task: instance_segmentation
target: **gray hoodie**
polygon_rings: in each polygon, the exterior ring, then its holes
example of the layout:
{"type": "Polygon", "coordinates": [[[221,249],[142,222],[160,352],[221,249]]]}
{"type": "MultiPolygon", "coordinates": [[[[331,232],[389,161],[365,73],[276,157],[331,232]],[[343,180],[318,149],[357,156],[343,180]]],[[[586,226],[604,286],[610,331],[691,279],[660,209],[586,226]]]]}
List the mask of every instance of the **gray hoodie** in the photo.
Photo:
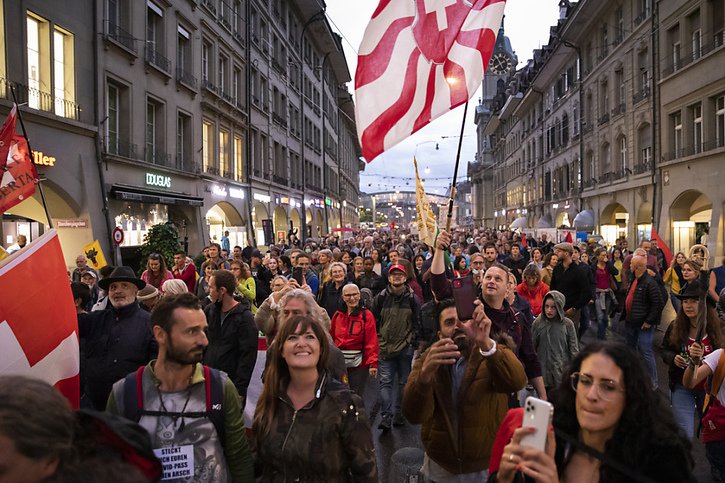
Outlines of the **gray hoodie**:
{"type": "Polygon", "coordinates": [[[550,388],[558,386],[565,368],[569,362],[579,350],[576,328],[571,320],[564,315],[565,296],[560,291],[552,290],[543,299],[541,314],[535,320],[532,329],[533,343],[538,355],[542,370],[545,387],[550,388]],[[552,319],[547,318],[544,307],[550,298],[556,303],[557,315],[552,319]]]}

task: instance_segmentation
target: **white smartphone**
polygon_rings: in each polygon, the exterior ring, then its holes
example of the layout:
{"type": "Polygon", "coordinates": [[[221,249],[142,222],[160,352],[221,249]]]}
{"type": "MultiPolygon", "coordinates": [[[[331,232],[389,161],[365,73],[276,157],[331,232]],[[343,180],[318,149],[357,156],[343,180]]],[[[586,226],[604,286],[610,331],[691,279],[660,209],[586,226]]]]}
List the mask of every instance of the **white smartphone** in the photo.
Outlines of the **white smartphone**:
{"type": "Polygon", "coordinates": [[[527,397],[524,404],[524,414],[522,423],[522,427],[534,427],[535,431],[527,434],[522,437],[520,443],[522,446],[529,447],[545,451],[547,436],[553,416],[553,404],[534,397],[527,397]]]}

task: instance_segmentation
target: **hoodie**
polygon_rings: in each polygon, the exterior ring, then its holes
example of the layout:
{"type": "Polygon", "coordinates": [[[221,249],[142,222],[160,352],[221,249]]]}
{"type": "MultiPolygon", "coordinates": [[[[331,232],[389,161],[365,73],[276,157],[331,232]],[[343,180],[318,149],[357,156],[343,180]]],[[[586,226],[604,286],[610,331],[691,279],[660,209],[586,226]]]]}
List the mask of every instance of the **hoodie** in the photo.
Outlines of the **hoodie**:
{"type": "Polygon", "coordinates": [[[542,311],[535,321],[532,330],[533,343],[538,355],[542,370],[545,387],[550,388],[558,386],[565,368],[569,362],[579,350],[576,328],[571,320],[564,315],[565,298],[563,294],[552,289],[544,296],[542,304],[542,311]],[[554,318],[548,318],[544,309],[547,299],[551,299],[556,303],[557,313],[554,318]]]}

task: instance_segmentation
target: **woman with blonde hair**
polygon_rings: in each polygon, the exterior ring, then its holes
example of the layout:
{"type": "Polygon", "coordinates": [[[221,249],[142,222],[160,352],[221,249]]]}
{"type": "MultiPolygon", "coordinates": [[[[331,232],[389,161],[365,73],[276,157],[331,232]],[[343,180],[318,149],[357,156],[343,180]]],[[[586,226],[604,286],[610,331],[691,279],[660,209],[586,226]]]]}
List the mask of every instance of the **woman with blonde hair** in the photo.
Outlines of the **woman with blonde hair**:
{"type": "Polygon", "coordinates": [[[172,279],[164,282],[162,286],[162,291],[164,296],[177,295],[188,292],[188,288],[186,284],[183,280],[179,279],[172,279]]]}
{"type": "Polygon", "coordinates": [[[330,319],[337,310],[344,311],[346,307],[342,295],[342,288],[347,282],[347,266],[341,262],[332,262],[330,266],[331,279],[320,287],[318,295],[318,304],[326,310],[330,319]]]}
{"type": "Polygon", "coordinates": [[[252,425],[254,450],[262,471],[261,481],[274,481],[377,482],[377,469],[370,425],[362,400],[347,387],[329,375],[326,369],[330,345],[325,329],[313,318],[306,316],[295,316],[282,325],[267,354],[268,365],[264,377],[264,387],[257,404],[252,425]]]}
{"type": "Polygon", "coordinates": [[[670,285],[670,299],[674,309],[678,311],[681,305],[681,300],[676,296],[680,293],[684,280],[682,272],[682,268],[687,257],[684,252],[679,251],[672,260],[670,266],[665,273],[663,277],[663,282],[670,285]]]}

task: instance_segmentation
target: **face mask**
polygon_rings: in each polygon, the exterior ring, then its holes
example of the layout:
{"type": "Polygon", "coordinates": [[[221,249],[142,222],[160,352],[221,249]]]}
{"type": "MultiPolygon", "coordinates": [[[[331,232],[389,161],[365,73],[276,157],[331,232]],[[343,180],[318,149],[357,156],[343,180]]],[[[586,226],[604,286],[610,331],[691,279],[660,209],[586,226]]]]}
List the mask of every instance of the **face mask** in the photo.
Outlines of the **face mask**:
{"type": "Polygon", "coordinates": [[[306,254],[307,253],[311,253],[312,251],[312,249],[308,247],[308,248],[305,249],[306,254]]]}
{"type": "Polygon", "coordinates": [[[479,274],[484,273],[484,270],[474,269],[472,269],[472,273],[475,275],[479,274]]]}

